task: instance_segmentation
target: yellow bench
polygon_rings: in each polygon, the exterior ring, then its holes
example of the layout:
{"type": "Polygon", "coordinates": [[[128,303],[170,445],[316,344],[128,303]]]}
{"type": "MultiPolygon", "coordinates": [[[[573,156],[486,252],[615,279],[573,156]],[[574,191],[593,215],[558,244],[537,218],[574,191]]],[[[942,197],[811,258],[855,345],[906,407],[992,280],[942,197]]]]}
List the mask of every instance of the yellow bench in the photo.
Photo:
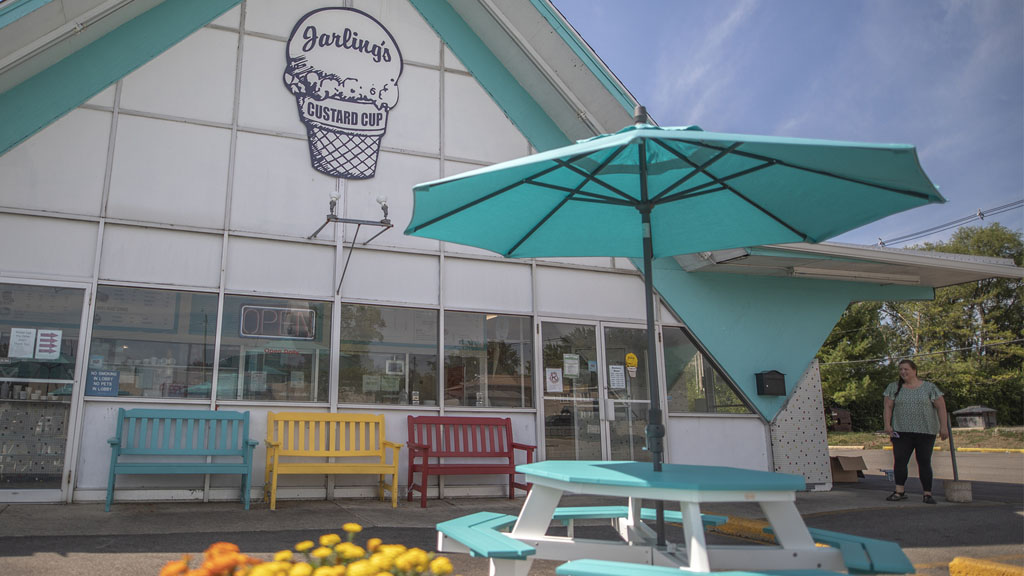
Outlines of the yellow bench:
{"type": "Polygon", "coordinates": [[[378,474],[378,496],[383,502],[385,489],[390,490],[392,507],[397,507],[397,481],[401,444],[386,441],[384,415],[327,413],[287,412],[269,412],[267,426],[267,454],[264,491],[264,501],[269,496],[271,510],[276,509],[278,476],[284,474],[378,474]],[[387,463],[387,451],[391,449],[391,462],[387,463]],[[385,476],[391,474],[391,483],[386,483],[385,476]],[[343,463],[335,459],[347,459],[343,463]]]}

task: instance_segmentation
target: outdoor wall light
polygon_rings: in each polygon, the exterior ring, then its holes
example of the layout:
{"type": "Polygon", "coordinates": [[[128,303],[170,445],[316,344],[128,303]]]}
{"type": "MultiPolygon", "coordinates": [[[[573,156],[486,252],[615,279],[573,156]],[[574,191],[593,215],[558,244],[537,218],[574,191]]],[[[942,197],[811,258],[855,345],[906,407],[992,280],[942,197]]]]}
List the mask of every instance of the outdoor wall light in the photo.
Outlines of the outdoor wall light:
{"type": "Polygon", "coordinates": [[[315,239],[320,232],[329,224],[333,223],[350,224],[355,224],[356,228],[351,241],[348,246],[346,258],[337,289],[339,294],[358,235],[363,225],[383,228],[367,240],[362,242],[362,246],[368,244],[393,226],[388,214],[389,210],[387,203],[387,197],[383,195],[377,196],[376,201],[382,210],[383,216],[379,221],[348,218],[337,216],[337,208],[341,194],[339,190],[335,189],[330,194],[329,212],[326,216],[325,220],[307,239],[315,239]]]}

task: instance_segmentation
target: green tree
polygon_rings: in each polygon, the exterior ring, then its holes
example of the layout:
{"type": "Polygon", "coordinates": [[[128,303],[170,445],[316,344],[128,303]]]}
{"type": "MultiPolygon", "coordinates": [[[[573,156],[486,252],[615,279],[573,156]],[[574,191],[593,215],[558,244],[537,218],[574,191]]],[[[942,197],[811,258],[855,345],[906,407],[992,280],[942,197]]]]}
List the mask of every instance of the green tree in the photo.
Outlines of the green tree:
{"type": "MultiPolygon", "coordinates": [[[[1021,424],[1024,417],[1024,282],[1020,279],[993,278],[937,289],[934,300],[923,302],[860,303],[851,305],[819,352],[825,401],[851,409],[854,426],[860,429],[878,429],[881,424],[881,393],[888,383],[896,379],[895,361],[909,356],[918,364],[920,377],[935,382],[945,393],[950,411],[976,404],[997,409],[1000,424],[1021,424]]],[[[1011,259],[1019,267],[1024,259],[1024,243],[1020,234],[996,223],[986,227],[967,227],[959,229],[947,242],[930,243],[916,248],[930,251],[1011,259]]]]}
{"type": "Polygon", "coordinates": [[[880,429],[882,425],[882,393],[887,383],[893,380],[895,372],[892,366],[877,360],[888,356],[891,328],[880,322],[882,302],[860,302],[853,304],[846,310],[818,353],[825,405],[843,407],[850,410],[853,424],[859,429],[880,429]]]}

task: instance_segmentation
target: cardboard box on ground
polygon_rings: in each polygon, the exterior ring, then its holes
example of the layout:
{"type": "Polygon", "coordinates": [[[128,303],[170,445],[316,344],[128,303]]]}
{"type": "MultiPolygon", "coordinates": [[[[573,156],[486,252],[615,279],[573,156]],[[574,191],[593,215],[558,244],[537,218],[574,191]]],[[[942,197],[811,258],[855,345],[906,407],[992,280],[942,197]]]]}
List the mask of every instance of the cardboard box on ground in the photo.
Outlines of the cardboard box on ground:
{"type": "Polygon", "coordinates": [[[857,456],[831,456],[830,461],[833,483],[854,482],[858,482],[860,477],[863,477],[863,470],[868,469],[863,457],[857,456]]]}

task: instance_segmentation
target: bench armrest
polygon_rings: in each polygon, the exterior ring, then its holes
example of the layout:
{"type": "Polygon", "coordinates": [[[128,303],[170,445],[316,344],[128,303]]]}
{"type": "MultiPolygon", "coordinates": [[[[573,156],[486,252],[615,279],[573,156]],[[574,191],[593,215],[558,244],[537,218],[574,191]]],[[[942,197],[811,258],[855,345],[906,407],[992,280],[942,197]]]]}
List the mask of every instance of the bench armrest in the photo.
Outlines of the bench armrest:
{"type": "Polygon", "coordinates": [[[120,438],[116,437],[112,437],[107,440],[108,444],[112,446],[116,446],[120,445],[121,441],[120,438]]]}
{"type": "Polygon", "coordinates": [[[513,442],[512,445],[513,449],[523,450],[526,454],[527,459],[527,463],[532,463],[536,447],[535,445],[531,445],[515,442],[513,442]]]}
{"type": "Polygon", "coordinates": [[[400,449],[403,445],[403,444],[385,440],[381,443],[386,447],[388,447],[396,449],[400,449]]]}
{"type": "Polygon", "coordinates": [[[278,448],[281,446],[281,442],[277,441],[273,441],[269,439],[268,439],[264,441],[266,443],[268,447],[278,448]]]}

